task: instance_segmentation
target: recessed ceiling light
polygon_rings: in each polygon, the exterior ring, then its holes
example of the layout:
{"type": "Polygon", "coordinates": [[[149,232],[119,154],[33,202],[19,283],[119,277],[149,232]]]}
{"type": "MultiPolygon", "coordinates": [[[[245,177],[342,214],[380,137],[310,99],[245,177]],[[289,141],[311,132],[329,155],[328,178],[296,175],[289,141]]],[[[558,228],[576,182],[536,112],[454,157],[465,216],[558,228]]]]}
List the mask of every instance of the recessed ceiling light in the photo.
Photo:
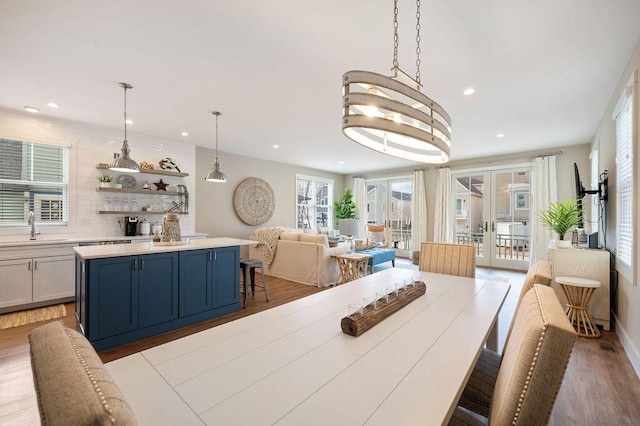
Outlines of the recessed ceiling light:
{"type": "Polygon", "coordinates": [[[344,161],[339,161],[339,164],[344,164],[344,161]]]}
{"type": "Polygon", "coordinates": [[[189,133],[185,131],[183,131],[182,133],[181,131],[181,136],[189,136],[189,133]]]}
{"type": "Polygon", "coordinates": [[[30,106],[24,106],[25,111],[32,113],[38,113],[41,111],[38,108],[30,106]]]}
{"type": "Polygon", "coordinates": [[[475,93],[475,89],[473,88],[468,88],[464,90],[463,94],[466,95],[471,95],[475,93]]]}
{"type": "Polygon", "coordinates": [[[57,104],[53,102],[49,102],[48,104],[47,102],[47,106],[51,108],[57,108],[59,107],[58,104],[57,104]]]}
{"type": "Polygon", "coordinates": [[[126,124],[132,125],[133,123],[133,121],[129,119],[128,119],[124,121],[126,122],[126,124]]]}
{"type": "Polygon", "coordinates": [[[503,138],[505,135],[501,133],[500,133],[496,135],[496,138],[503,138]]]}
{"type": "Polygon", "coordinates": [[[279,145],[275,144],[273,146],[274,149],[278,149],[279,147],[279,145]]]}

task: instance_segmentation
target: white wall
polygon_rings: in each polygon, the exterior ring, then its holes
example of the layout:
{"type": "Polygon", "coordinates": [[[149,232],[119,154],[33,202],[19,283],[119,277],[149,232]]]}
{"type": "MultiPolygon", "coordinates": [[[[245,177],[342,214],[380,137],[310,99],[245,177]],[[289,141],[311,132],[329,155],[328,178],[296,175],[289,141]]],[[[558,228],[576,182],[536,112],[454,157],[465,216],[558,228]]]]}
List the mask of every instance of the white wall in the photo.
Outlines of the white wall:
{"type": "Polygon", "coordinates": [[[257,228],[265,226],[284,226],[295,227],[296,204],[297,196],[295,184],[295,174],[334,179],[334,201],[343,193],[344,179],[343,175],[312,169],[222,152],[219,155],[222,170],[228,178],[227,183],[213,183],[203,180],[212,167],[215,156],[215,150],[196,147],[196,191],[198,195],[198,202],[196,206],[196,228],[198,232],[204,232],[213,237],[225,236],[241,238],[249,238],[257,228]],[[236,188],[245,178],[255,177],[265,180],[273,188],[275,199],[275,209],[272,218],[264,224],[257,226],[250,226],[240,220],[233,209],[233,195],[236,188]]]}
{"type": "MultiPolygon", "coordinates": [[[[124,217],[126,213],[119,215],[98,215],[97,211],[102,209],[105,193],[99,193],[95,190],[98,185],[97,176],[105,172],[94,167],[99,163],[108,163],[112,158],[114,152],[120,152],[123,136],[123,130],[89,125],[4,109],[0,109],[0,137],[39,142],[53,143],[70,146],[69,207],[69,224],[65,226],[46,226],[36,224],[42,234],[39,238],[44,239],[48,237],[63,238],[81,238],[114,237],[125,235],[116,220],[124,217]]],[[[195,145],[139,134],[128,130],[128,138],[132,158],[138,162],[145,161],[157,164],[162,157],[170,157],[176,159],[182,172],[190,173],[189,177],[179,178],[155,175],[134,175],[140,185],[145,179],[157,183],[161,177],[163,182],[171,184],[168,189],[175,189],[175,185],[182,184],[187,187],[192,214],[179,216],[182,234],[195,232],[195,205],[196,201],[195,184],[195,145]]],[[[29,228],[25,222],[24,228],[0,228],[0,241],[19,239],[28,236],[29,228]]],[[[152,200],[154,196],[140,195],[109,194],[113,196],[135,198],[141,204],[152,200]]],[[[145,217],[152,221],[162,221],[164,214],[140,215],[140,219],[145,217]]],[[[106,172],[116,178],[122,174],[117,172],[106,172]]]]}
{"type": "MultiPolygon", "coordinates": [[[[640,40],[635,48],[612,96],[591,144],[599,146],[600,173],[607,168],[609,172],[609,202],[607,208],[607,247],[615,254],[616,246],[616,173],[615,156],[616,152],[615,125],[612,115],[614,108],[633,72],[640,68],[640,40]]],[[[638,375],[640,375],[640,290],[637,283],[637,277],[626,278],[618,273],[618,280],[617,291],[613,291],[616,299],[612,299],[612,305],[616,322],[615,329],[638,375]]],[[[633,237],[635,245],[635,260],[636,270],[640,265],[640,240],[638,236],[638,226],[633,237]]],[[[635,192],[636,198],[635,216],[640,210],[640,193],[636,188],[635,192]]],[[[639,183],[640,165],[637,160],[635,164],[636,175],[635,184],[639,183]]],[[[635,129],[639,129],[638,124],[639,111],[635,110],[635,129]]],[[[637,131],[634,145],[636,152],[636,159],[639,148],[637,131]]]]}

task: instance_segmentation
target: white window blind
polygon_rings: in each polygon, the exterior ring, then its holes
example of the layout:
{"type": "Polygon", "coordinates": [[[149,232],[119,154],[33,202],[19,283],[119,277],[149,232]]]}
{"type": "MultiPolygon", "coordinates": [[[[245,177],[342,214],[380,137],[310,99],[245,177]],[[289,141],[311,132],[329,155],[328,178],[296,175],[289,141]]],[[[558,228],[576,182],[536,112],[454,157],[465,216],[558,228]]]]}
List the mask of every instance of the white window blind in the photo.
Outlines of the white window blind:
{"type": "Polygon", "coordinates": [[[296,215],[297,228],[309,228],[314,229],[318,227],[333,227],[333,180],[308,176],[296,175],[297,204],[296,215]]]}
{"type": "Polygon", "coordinates": [[[616,229],[616,239],[617,243],[616,260],[623,274],[627,271],[631,279],[633,274],[632,264],[633,258],[634,224],[633,216],[634,193],[633,128],[633,86],[627,86],[614,112],[614,118],[616,122],[616,158],[617,190],[616,198],[617,202],[616,209],[617,214],[616,229]]]}
{"type": "Polygon", "coordinates": [[[54,145],[0,138],[0,226],[6,227],[17,226],[25,226],[30,211],[34,212],[36,222],[40,224],[66,224],[68,220],[68,148],[54,145]]]}

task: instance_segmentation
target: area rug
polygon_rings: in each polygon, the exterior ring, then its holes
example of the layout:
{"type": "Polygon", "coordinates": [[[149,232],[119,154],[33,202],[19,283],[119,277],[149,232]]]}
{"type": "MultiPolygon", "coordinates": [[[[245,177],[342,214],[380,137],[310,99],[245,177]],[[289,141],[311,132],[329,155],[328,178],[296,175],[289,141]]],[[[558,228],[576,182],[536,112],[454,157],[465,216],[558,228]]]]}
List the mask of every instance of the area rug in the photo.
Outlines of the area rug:
{"type": "Polygon", "coordinates": [[[56,305],[10,313],[0,315],[0,329],[3,329],[20,326],[37,322],[42,321],[60,318],[66,316],[66,309],[64,303],[56,305]]]}

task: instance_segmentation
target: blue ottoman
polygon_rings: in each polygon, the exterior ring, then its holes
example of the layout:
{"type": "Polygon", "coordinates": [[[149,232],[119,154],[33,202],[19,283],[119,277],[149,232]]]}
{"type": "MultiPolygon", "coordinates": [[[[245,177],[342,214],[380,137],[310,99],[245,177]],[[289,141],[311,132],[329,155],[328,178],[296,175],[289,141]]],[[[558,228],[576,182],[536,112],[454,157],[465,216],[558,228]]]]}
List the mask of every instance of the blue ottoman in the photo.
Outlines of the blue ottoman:
{"type": "Polygon", "coordinates": [[[359,250],[358,253],[367,254],[373,256],[369,261],[370,270],[372,274],[375,265],[389,261],[392,261],[392,266],[395,266],[395,250],[387,248],[369,248],[371,249],[359,250]]]}

